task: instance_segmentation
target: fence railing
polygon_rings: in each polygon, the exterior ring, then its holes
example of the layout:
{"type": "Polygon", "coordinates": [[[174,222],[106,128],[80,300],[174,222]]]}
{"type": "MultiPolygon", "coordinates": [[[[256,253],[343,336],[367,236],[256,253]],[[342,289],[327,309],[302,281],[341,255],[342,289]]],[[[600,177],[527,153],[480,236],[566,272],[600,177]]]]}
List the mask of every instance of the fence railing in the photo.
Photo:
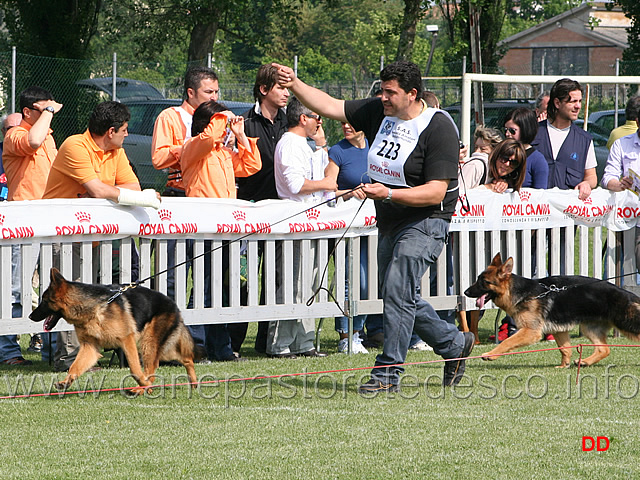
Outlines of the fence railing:
{"type": "MultiPolygon", "coordinates": [[[[29,321],[30,308],[24,308],[23,318],[11,318],[12,291],[18,287],[24,307],[32,304],[48,285],[50,268],[57,263],[65,277],[88,283],[128,283],[134,274],[136,250],[139,256],[139,277],[144,285],[167,293],[167,276],[166,271],[170,240],[176,240],[175,298],[187,324],[206,324],[288,319],[339,317],[346,311],[350,316],[382,312],[382,302],[378,298],[375,213],[370,201],[360,211],[355,201],[345,202],[335,208],[283,201],[249,202],[186,198],[164,200],[160,210],[116,206],[105,200],[87,199],[0,203],[0,334],[39,332],[43,324],[29,321]],[[367,297],[360,297],[359,252],[362,241],[368,243],[367,297]],[[211,261],[211,307],[205,306],[205,261],[211,261]],[[294,297],[296,278],[293,264],[300,261],[302,293],[300,301],[294,297]],[[210,258],[201,255],[192,262],[193,276],[184,261],[215,248],[210,258]],[[306,304],[320,285],[327,290],[319,290],[312,305],[306,304]],[[334,245],[353,220],[346,239],[334,245]],[[21,260],[19,268],[12,267],[12,256],[21,260]],[[186,308],[193,289],[193,308],[186,308]],[[35,265],[36,281],[32,289],[35,265]]],[[[635,291],[635,277],[615,278],[623,273],[635,272],[635,228],[607,228],[594,221],[591,226],[579,225],[564,217],[564,225],[547,228],[516,228],[506,222],[503,227],[477,228],[458,219],[452,222],[451,250],[444,249],[438,261],[423,278],[422,294],[437,309],[475,309],[474,301],[462,294],[497,252],[514,257],[516,273],[531,277],[563,273],[603,278],[635,291]],[[448,254],[453,256],[453,270],[448,272],[448,254]]],[[[505,207],[488,205],[481,215],[494,222],[504,215],[505,207]]],[[[623,196],[600,192],[600,197],[613,204],[623,196]]],[[[72,328],[62,320],[56,330],[72,328]]],[[[629,206],[629,211],[638,212],[637,204],[629,206]]]]}

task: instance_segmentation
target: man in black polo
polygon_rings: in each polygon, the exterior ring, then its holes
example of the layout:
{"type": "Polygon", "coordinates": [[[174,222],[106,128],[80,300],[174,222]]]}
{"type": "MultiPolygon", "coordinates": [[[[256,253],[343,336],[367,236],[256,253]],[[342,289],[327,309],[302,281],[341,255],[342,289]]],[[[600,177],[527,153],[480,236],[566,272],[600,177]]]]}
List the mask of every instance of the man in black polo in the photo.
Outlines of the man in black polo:
{"type": "Polygon", "coordinates": [[[451,359],[444,365],[443,386],[457,385],[463,376],[466,358],[473,348],[475,337],[471,332],[461,333],[455,326],[441,319],[431,305],[420,296],[420,286],[423,275],[439,256],[448,236],[449,224],[458,197],[457,178],[459,147],[458,133],[453,121],[446,112],[429,108],[421,98],[422,87],[420,69],[412,62],[398,61],[387,66],[380,72],[382,97],[348,101],[336,99],[298,79],[290,67],[278,65],[279,82],[290,89],[303,104],[322,116],[349,123],[357,130],[362,130],[369,141],[368,174],[374,182],[363,186],[364,193],[375,202],[378,231],[378,279],[382,294],[384,335],[383,352],[377,356],[370,380],[359,387],[360,393],[397,392],[413,328],[442,358],[451,359]]]}
{"type": "MultiPolygon", "coordinates": [[[[276,145],[282,136],[287,130],[287,120],[285,110],[289,96],[289,90],[279,85],[277,68],[269,64],[260,66],[257,74],[253,92],[256,103],[254,107],[243,115],[245,119],[245,131],[247,136],[259,138],[257,144],[262,160],[262,169],[252,176],[237,179],[238,187],[238,198],[250,201],[256,201],[279,198],[276,188],[274,174],[274,153],[276,145]]],[[[229,331],[232,338],[232,349],[237,352],[245,339],[248,323],[229,324],[229,331]]],[[[259,353],[266,353],[267,334],[269,322],[259,322],[255,348],[259,353]]],[[[263,282],[260,302],[264,304],[265,286],[263,282]]],[[[263,257],[263,244],[260,242],[259,255],[263,257]]],[[[276,270],[276,283],[280,278],[276,270]]],[[[262,281],[266,280],[263,275],[262,281]]],[[[276,253],[278,257],[279,248],[276,253]]]]}

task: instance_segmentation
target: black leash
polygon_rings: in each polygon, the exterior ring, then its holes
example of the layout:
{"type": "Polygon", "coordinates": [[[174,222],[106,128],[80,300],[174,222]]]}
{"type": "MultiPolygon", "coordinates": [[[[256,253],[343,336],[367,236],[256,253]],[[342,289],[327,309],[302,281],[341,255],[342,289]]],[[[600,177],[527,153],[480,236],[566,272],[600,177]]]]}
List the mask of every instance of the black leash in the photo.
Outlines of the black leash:
{"type": "MultiPolygon", "coordinates": [[[[259,233],[266,231],[266,229],[289,220],[308,211],[329,203],[334,202],[339,198],[352,193],[357,190],[362,189],[364,185],[360,185],[339,195],[324,201],[318,204],[313,205],[306,209],[298,212],[259,229],[253,232],[248,233],[236,239],[227,241],[221,245],[206,251],[198,255],[192,257],[184,261],[174,265],[143,279],[124,285],[109,298],[107,303],[111,303],[128,289],[136,287],[158,276],[166,273],[190,262],[196,259],[240,241],[259,233]]],[[[342,240],[355,220],[365,202],[363,201],[353,218],[351,222],[339,240],[342,240]]],[[[325,271],[326,272],[328,266],[328,262],[325,271]]]]}

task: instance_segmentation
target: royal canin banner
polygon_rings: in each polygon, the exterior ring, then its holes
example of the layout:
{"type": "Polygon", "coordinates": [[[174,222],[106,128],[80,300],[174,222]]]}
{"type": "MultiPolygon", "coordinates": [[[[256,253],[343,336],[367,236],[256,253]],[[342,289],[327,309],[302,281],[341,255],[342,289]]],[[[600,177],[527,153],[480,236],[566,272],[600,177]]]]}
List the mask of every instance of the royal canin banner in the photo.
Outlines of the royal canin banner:
{"type": "MultiPolygon", "coordinates": [[[[234,237],[252,234],[262,238],[287,235],[291,238],[314,238],[341,235],[348,227],[350,237],[375,232],[376,218],[373,202],[367,200],[363,206],[355,198],[346,202],[339,201],[336,207],[280,200],[270,200],[253,203],[240,200],[187,198],[164,198],[159,209],[123,206],[102,199],[57,199],[0,203],[0,241],[25,242],[19,239],[50,237],[102,236],[183,237],[201,237],[213,234],[234,237]]],[[[598,187],[586,200],[579,200],[577,190],[524,190],[497,194],[481,188],[468,191],[461,197],[451,222],[451,231],[475,230],[480,231],[538,229],[572,225],[603,226],[617,232],[636,226],[640,212],[640,203],[637,196],[629,192],[613,193],[598,187]]]]}
{"type": "Polygon", "coordinates": [[[577,190],[561,190],[557,188],[546,190],[523,189],[519,192],[494,193],[485,188],[475,188],[460,196],[451,224],[451,231],[474,230],[478,231],[517,230],[547,228],[575,225],[584,225],[590,227],[604,226],[614,231],[626,230],[636,226],[640,212],[640,203],[636,195],[628,191],[616,193],[600,188],[593,190],[588,198],[580,201],[577,190]]]}

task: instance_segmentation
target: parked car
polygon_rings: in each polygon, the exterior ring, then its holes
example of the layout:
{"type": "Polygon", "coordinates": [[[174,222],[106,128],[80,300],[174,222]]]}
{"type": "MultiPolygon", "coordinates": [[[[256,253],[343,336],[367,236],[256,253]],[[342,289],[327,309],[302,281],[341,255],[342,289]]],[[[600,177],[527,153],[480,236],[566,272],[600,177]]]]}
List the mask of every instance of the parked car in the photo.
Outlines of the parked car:
{"type": "MultiPolygon", "coordinates": [[[[116,95],[117,99],[128,106],[131,116],[128,128],[129,135],[124,139],[123,146],[131,164],[139,179],[142,188],[152,188],[162,193],[167,179],[167,172],[154,169],[151,159],[151,146],[154,124],[157,117],[162,110],[181,105],[183,100],[165,98],[159,90],[147,82],[124,78],[116,77],[116,95]]],[[[76,83],[82,88],[99,92],[101,101],[112,99],[112,77],[104,77],[81,80],[76,83]]],[[[254,103],[221,100],[234,114],[239,115],[253,107],[254,103]]]]}
{"type": "MultiPolygon", "coordinates": [[[[612,130],[615,128],[615,110],[604,110],[602,111],[594,112],[589,115],[588,120],[589,124],[597,125],[603,129],[606,133],[607,138],[612,130]]],[[[625,121],[625,109],[618,109],[618,126],[624,125],[625,121]]]]}
{"type": "MultiPolygon", "coordinates": [[[[485,102],[483,107],[484,115],[484,125],[490,127],[502,130],[504,126],[504,120],[507,114],[513,109],[521,107],[535,108],[535,100],[497,100],[493,102],[485,102]]],[[[455,104],[444,108],[452,117],[459,129],[461,129],[461,104],[455,104]]],[[[475,109],[473,105],[471,107],[471,125],[470,130],[472,135],[476,128],[475,113],[475,109]]]]}
{"type": "MultiPolygon", "coordinates": [[[[162,192],[167,181],[167,172],[162,170],[155,170],[151,160],[151,146],[154,124],[157,117],[164,109],[181,105],[183,100],[175,99],[153,99],[141,101],[124,101],[131,113],[131,118],[128,128],[129,135],[124,139],[123,146],[131,163],[140,181],[142,188],[153,188],[158,191],[162,192]]],[[[248,102],[220,101],[235,114],[240,115],[250,109],[254,104],[248,102]]]]}

